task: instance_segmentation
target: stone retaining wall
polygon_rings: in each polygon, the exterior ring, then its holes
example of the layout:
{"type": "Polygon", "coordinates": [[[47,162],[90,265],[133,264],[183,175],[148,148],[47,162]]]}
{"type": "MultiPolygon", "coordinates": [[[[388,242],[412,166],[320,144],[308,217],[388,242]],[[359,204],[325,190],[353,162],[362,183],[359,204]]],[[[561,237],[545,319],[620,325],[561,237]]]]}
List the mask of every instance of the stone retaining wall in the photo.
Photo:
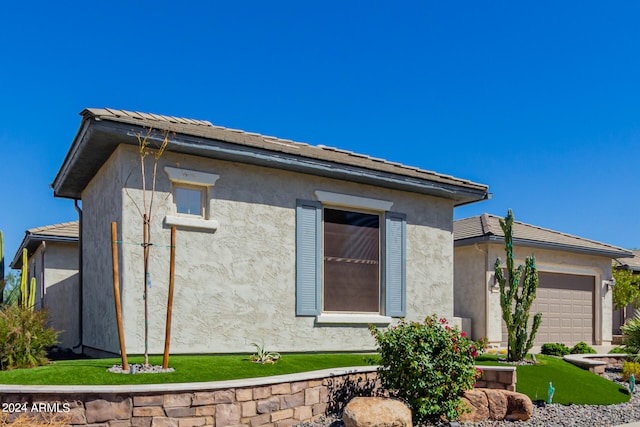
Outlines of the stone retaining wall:
{"type": "MultiPolygon", "coordinates": [[[[315,419],[328,413],[339,413],[352,397],[373,394],[379,386],[375,367],[359,367],[350,369],[328,370],[266,378],[208,383],[139,385],[132,386],[3,386],[0,392],[1,410],[11,419],[25,413],[35,416],[45,414],[63,417],[68,425],[88,427],[154,427],[167,426],[184,427],[207,426],[261,426],[284,427],[315,419]]],[[[477,387],[483,387],[515,390],[515,368],[485,367],[483,377],[477,387]]]]}
{"type": "Polygon", "coordinates": [[[477,388],[503,389],[503,390],[516,391],[517,376],[516,373],[516,366],[510,366],[506,367],[500,366],[483,366],[482,369],[483,373],[479,380],[475,383],[477,388]]]}

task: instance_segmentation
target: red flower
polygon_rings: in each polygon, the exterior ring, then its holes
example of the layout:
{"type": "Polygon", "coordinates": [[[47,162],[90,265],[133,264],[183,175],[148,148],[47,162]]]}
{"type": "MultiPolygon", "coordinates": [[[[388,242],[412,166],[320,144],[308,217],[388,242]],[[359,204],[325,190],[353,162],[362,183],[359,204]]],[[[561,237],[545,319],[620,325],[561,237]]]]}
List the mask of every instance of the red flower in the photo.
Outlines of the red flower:
{"type": "Polygon", "coordinates": [[[466,335],[466,332],[462,331],[460,335],[462,336],[460,337],[466,337],[467,333],[466,335]]]}
{"type": "Polygon", "coordinates": [[[451,327],[447,325],[446,324],[445,329],[448,331],[452,330],[451,329],[451,327]]]}
{"type": "Polygon", "coordinates": [[[443,324],[448,322],[446,320],[445,318],[441,318],[440,317],[439,322],[443,324]]]}

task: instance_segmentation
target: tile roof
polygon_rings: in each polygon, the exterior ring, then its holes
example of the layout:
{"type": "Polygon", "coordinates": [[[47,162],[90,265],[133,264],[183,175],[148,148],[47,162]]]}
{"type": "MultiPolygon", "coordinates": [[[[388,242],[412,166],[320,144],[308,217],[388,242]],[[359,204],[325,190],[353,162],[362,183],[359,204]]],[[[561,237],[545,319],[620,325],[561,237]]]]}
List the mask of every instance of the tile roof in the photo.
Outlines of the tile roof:
{"type": "Polygon", "coordinates": [[[197,120],[161,115],[105,108],[103,109],[89,108],[79,113],[86,119],[105,120],[141,126],[150,128],[222,141],[310,158],[323,160],[424,179],[446,184],[466,187],[474,190],[487,191],[487,186],[451,176],[438,173],[349,151],[323,145],[313,146],[305,143],[223,127],[217,126],[206,120],[197,120]]]}
{"type": "Polygon", "coordinates": [[[633,254],[633,258],[626,258],[616,259],[614,262],[625,268],[638,272],[640,272],[640,250],[633,250],[629,251],[633,254]]]}
{"type": "Polygon", "coordinates": [[[63,223],[45,226],[29,229],[27,230],[27,234],[32,235],[47,236],[56,237],[60,237],[79,238],[79,221],[72,221],[63,223]]]}
{"type": "MultiPolygon", "coordinates": [[[[621,257],[625,258],[631,256],[631,252],[622,248],[572,235],[520,222],[514,221],[513,229],[514,243],[524,246],[534,246],[560,249],[577,252],[591,253],[615,257],[621,257]]],[[[504,234],[499,223],[501,217],[485,213],[481,215],[454,221],[454,240],[457,246],[476,243],[480,240],[504,241],[504,234]]]]}
{"type": "Polygon", "coordinates": [[[22,252],[25,247],[30,257],[43,241],[46,242],[54,241],[59,242],[78,242],[79,238],[79,221],[68,222],[44,226],[26,230],[25,235],[10,265],[11,268],[18,269],[22,267],[22,252]]]}

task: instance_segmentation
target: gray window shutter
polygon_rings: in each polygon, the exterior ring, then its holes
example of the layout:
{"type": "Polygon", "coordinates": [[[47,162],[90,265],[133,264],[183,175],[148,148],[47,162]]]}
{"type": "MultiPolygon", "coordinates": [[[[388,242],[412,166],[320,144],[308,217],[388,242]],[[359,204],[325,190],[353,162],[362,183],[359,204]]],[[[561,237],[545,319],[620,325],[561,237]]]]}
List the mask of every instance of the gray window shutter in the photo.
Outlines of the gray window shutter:
{"type": "Polygon", "coordinates": [[[316,201],[297,200],[296,213],[296,315],[303,316],[315,316],[320,314],[321,306],[321,204],[316,201]]]}
{"type": "Polygon", "coordinates": [[[385,315],[393,317],[406,317],[406,311],[406,215],[401,213],[387,212],[385,218],[385,252],[386,256],[385,263],[385,315]]]}

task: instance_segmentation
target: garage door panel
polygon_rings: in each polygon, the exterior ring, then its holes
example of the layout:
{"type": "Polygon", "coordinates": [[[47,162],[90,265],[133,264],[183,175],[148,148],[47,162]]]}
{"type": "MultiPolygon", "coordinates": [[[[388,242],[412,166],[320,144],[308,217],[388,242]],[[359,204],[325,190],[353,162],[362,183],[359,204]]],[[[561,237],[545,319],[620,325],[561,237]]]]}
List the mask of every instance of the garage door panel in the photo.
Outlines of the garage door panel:
{"type": "MultiPolygon", "coordinates": [[[[582,340],[592,345],[594,334],[593,311],[594,301],[595,277],[555,273],[539,272],[539,285],[536,298],[533,303],[530,312],[532,317],[537,312],[543,312],[542,322],[536,337],[535,344],[539,345],[549,342],[562,342],[570,346],[582,340]]],[[[503,321],[503,343],[507,341],[506,328],[503,321]]]]}

